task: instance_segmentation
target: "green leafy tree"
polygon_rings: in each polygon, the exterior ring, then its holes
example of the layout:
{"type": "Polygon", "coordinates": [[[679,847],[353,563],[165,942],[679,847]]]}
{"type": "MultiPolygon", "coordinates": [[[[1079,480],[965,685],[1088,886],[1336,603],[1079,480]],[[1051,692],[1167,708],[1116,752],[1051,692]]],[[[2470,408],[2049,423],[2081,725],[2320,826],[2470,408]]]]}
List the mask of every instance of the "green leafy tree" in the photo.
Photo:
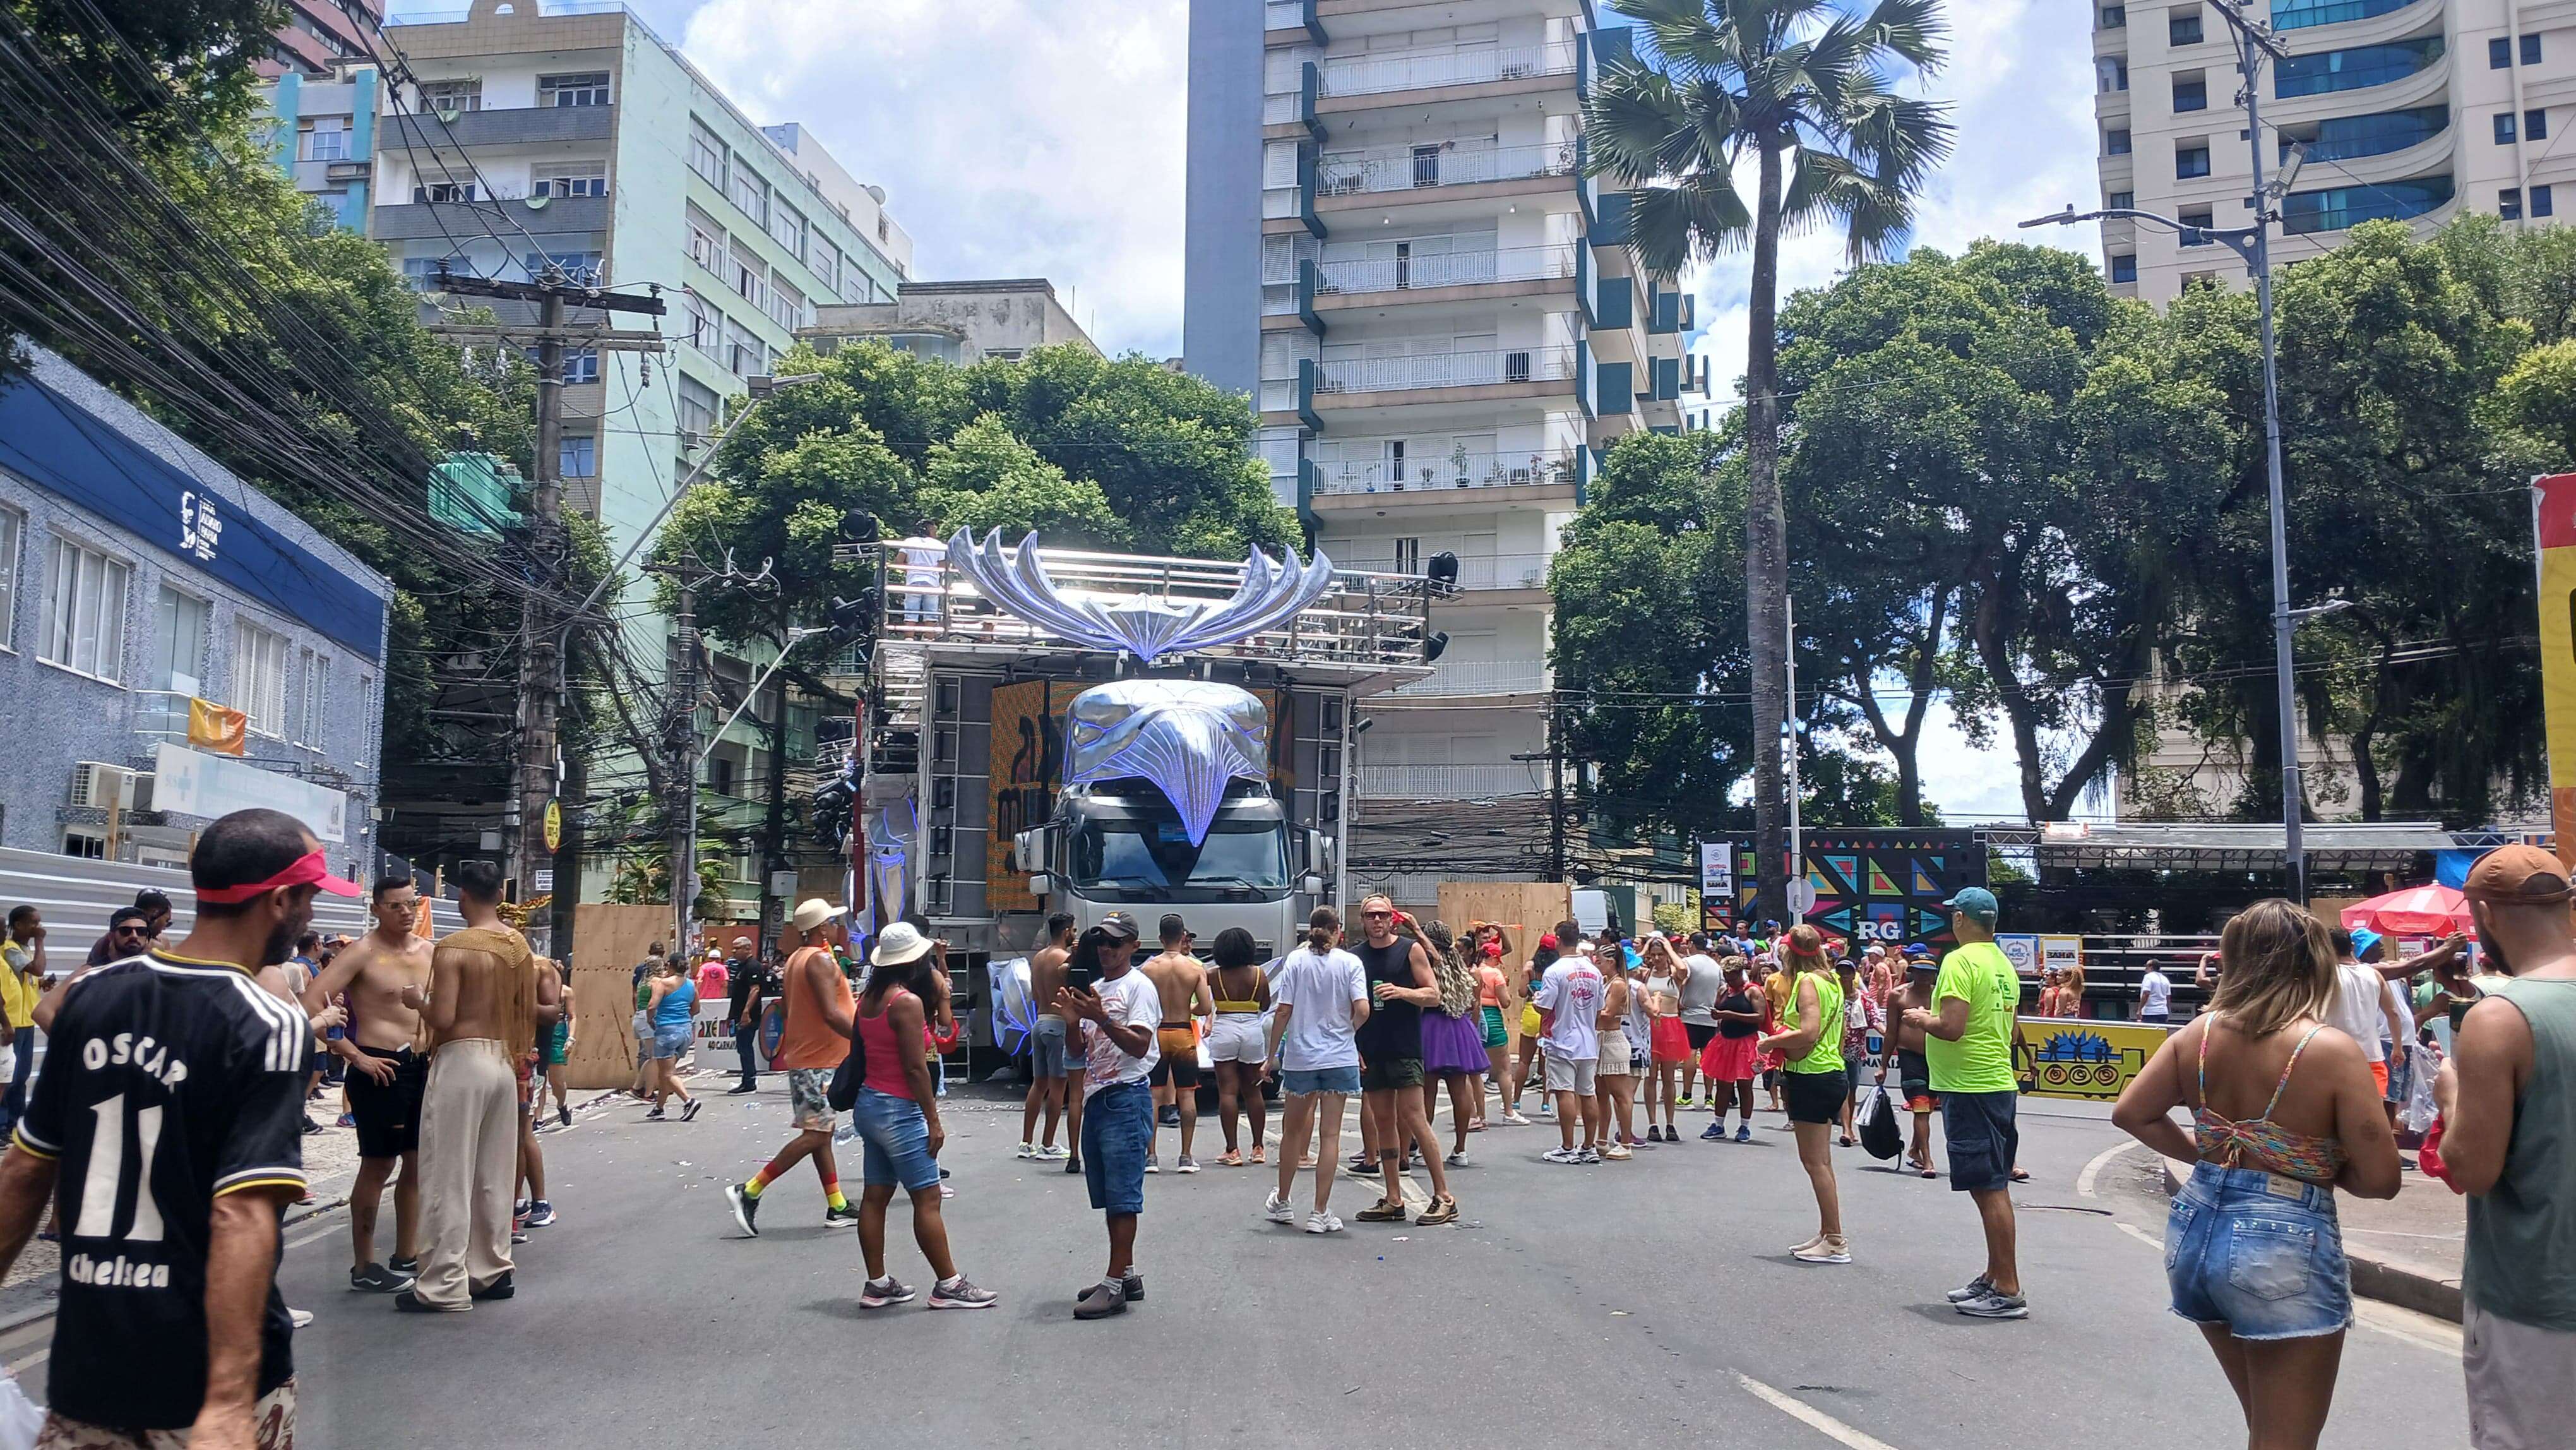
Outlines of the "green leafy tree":
{"type": "MultiPolygon", "coordinates": [[[[1591,171],[1635,188],[1633,246],[1648,272],[1671,280],[1689,264],[1740,248],[1750,249],[1749,349],[1745,387],[1745,585],[1752,711],[1760,734],[1788,715],[1783,609],[1788,587],[1786,520],[1779,483],[1780,415],[1776,357],[1779,243],[1784,235],[1827,224],[1840,229],[1855,261],[1881,256],[1899,245],[1911,226],[1916,194],[1952,144],[1952,128],[1936,104],[1896,94],[1893,78],[1903,70],[1926,74],[1942,63],[1942,25],[1936,0],[1885,0],[1856,17],[1822,0],[1612,0],[1611,8],[1635,20],[1649,47],[1639,61],[1608,66],[1584,109],[1591,171]],[[1750,205],[1736,184],[1737,163],[1749,160],[1755,176],[1750,205]]],[[[1754,804],[1764,876],[1783,855],[1780,766],[1772,751],[1754,760],[1754,804]]]]}

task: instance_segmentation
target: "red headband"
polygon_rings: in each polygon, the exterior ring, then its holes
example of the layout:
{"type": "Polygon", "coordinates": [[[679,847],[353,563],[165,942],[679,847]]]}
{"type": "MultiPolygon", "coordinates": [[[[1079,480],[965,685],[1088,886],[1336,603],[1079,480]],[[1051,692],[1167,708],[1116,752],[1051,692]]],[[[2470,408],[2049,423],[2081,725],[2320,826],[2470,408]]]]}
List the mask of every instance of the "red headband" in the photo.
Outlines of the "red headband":
{"type": "Polygon", "coordinates": [[[344,897],[357,897],[363,892],[357,883],[328,874],[323,854],[316,851],[302,856],[271,876],[258,882],[224,887],[198,887],[195,893],[200,904],[237,904],[249,901],[269,891],[306,884],[315,884],[322,890],[344,897]]]}

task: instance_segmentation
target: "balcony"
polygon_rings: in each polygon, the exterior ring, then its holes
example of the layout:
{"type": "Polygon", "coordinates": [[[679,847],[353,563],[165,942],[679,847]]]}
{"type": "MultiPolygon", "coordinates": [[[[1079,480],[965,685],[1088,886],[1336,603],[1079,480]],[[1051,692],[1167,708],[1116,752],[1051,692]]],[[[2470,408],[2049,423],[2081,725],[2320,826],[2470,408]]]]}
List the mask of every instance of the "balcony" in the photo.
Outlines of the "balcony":
{"type": "Polygon", "coordinates": [[[1575,75],[1579,64],[1579,46],[1569,43],[1520,47],[1455,47],[1423,51],[1328,58],[1323,66],[1321,96],[1332,98],[1375,96],[1435,88],[1482,85],[1575,75]]]}
{"type": "Polygon", "coordinates": [[[1511,385],[1570,380],[1576,376],[1577,349],[1569,346],[1410,354],[1398,356],[1327,361],[1317,365],[1317,396],[1511,385]]]}
{"type": "Polygon", "coordinates": [[[1632,326],[1636,312],[1633,283],[1628,275],[1605,275],[1589,249],[1585,247],[1577,268],[1577,293],[1586,327],[1595,333],[1619,333],[1632,326]]]}
{"type": "Polygon", "coordinates": [[[1434,665],[1432,676],[1401,686],[1392,693],[1399,698],[1523,695],[1539,693],[1549,689],[1545,662],[1535,658],[1511,660],[1444,660],[1434,665]]]}
{"type": "Polygon", "coordinates": [[[1635,412],[1634,375],[1633,364],[1626,362],[1606,362],[1598,359],[1588,346],[1582,349],[1577,397],[1586,414],[1596,419],[1625,417],[1635,412]]]}
{"type": "Polygon", "coordinates": [[[1259,384],[1260,423],[1264,426],[1300,426],[1311,432],[1321,430],[1323,424],[1314,411],[1318,365],[1314,359],[1297,359],[1296,375],[1286,378],[1264,377],[1259,384]]]}
{"type": "Polygon", "coordinates": [[[519,230],[550,235],[605,231],[611,222],[613,198],[603,197],[538,198],[534,204],[524,199],[385,205],[373,210],[372,239],[380,241],[495,235],[516,236],[519,230]]]}
{"type": "Polygon", "coordinates": [[[1695,329],[1695,295],[1674,290],[1665,290],[1650,283],[1648,331],[1657,334],[1687,333],[1695,329]]]}
{"type": "Polygon", "coordinates": [[[1631,240],[1630,210],[1633,203],[1633,195],[1625,191],[1603,190],[1599,177],[1588,173],[1588,156],[1578,138],[1576,145],[1575,170],[1578,174],[1577,197],[1584,220],[1587,241],[1596,246],[1624,246],[1631,240]]]}
{"type": "Polygon", "coordinates": [[[1317,0],[1264,0],[1264,40],[1266,49],[1306,44],[1325,45],[1328,38],[1318,16],[1317,0]]]}
{"type": "Polygon", "coordinates": [[[1573,278],[1577,273],[1579,248],[1568,244],[1326,262],[1318,265],[1317,295],[1344,296],[1573,278]]]}
{"type": "Polygon", "coordinates": [[[1300,143],[1295,178],[1290,186],[1265,186],[1262,195],[1263,235],[1293,234],[1300,229],[1319,239],[1325,235],[1325,230],[1315,211],[1318,166],[1316,150],[1311,143],[1300,143]]]}
{"type": "Polygon", "coordinates": [[[1576,482],[1582,466],[1576,449],[1557,452],[1454,454],[1406,465],[1400,477],[1395,467],[1386,461],[1320,463],[1314,491],[1317,496],[1403,494],[1443,496],[1460,491],[1562,487],[1576,482]]]}
{"type": "Polygon", "coordinates": [[[1357,774],[1358,793],[1362,799],[1448,801],[1474,800],[1500,796],[1538,794],[1545,788],[1532,765],[1515,762],[1494,764],[1360,765],[1357,774]]]}
{"type": "Polygon", "coordinates": [[[1593,30],[1579,34],[1576,42],[1579,49],[1577,89],[1581,100],[1589,101],[1599,84],[1603,67],[1634,63],[1633,31],[1623,26],[1593,30]]]}
{"type": "Polygon", "coordinates": [[[1278,280],[1265,273],[1263,288],[1263,326],[1265,330],[1293,329],[1301,325],[1320,338],[1325,329],[1314,308],[1319,288],[1317,264],[1311,259],[1299,259],[1292,277],[1278,280]]]}
{"type": "MultiPolygon", "coordinates": [[[[1544,552],[1519,553],[1466,553],[1455,556],[1459,569],[1456,588],[1461,593],[1545,590],[1552,555],[1544,552]]],[[[1395,572],[1391,563],[1384,571],[1374,564],[1354,566],[1382,572],[1395,572]]]]}
{"type": "Polygon", "coordinates": [[[1328,134],[1317,116],[1318,70],[1313,61],[1302,63],[1298,90],[1292,93],[1265,95],[1263,116],[1265,139],[1291,139],[1301,136],[1321,146],[1328,134]]]}
{"type": "Polygon", "coordinates": [[[1318,190],[1323,197],[1355,196],[1574,175],[1578,161],[1575,142],[1509,147],[1422,146],[1406,154],[1384,155],[1339,154],[1322,157],[1317,169],[1318,190]]]}
{"type": "Polygon", "coordinates": [[[610,140],[614,126],[615,106],[485,108],[451,113],[399,113],[380,118],[388,131],[382,143],[387,150],[418,148],[475,148],[504,145],[536,145],[610,140]]]}

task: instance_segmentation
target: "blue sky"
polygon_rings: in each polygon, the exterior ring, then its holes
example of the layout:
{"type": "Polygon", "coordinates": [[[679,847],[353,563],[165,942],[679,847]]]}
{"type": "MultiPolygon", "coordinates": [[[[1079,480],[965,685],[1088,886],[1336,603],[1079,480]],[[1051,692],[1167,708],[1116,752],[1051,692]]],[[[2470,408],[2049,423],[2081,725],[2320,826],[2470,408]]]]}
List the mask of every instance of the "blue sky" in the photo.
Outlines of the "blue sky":
{"type": "MultiPolygon", "coordinates": [[[[916,274],[924,278],[1049,277],[1106,349],[1168,356],[1180,353],[1187,0],[631,0],[632,6],[760,122],[801,121],[857,178],[887,187],[891,209],[916,240],[916,274]]],[[[2015,220],[2097,201],[2088,6],[2032,0],[1953,0],[1951,64],[1923,89],[1954,105],[1958,153],[1926,195],[1916,241],[1953,250],[1981,236],[2012,236],[2015,220]]],[[[1955,818],[2018,813],[2009,760],[1982,757],[1943,727],[1926,748],[1927,793],[1955,818]]],[[[1742,372],[1744,263],[1730,257],[1696,278],[1703,351],[1719,394],[1742,372]]],[[[1783,291],[1829,282],[1843,262],[1838,242],[1823,235],[1795,239],[1783,252],[1783,291]]],[[[2097,254],[2090,226],[2026,235],[2097,254]]],[[[458,0],[395,1],[394,12],[452,9],[458,0]]]]}

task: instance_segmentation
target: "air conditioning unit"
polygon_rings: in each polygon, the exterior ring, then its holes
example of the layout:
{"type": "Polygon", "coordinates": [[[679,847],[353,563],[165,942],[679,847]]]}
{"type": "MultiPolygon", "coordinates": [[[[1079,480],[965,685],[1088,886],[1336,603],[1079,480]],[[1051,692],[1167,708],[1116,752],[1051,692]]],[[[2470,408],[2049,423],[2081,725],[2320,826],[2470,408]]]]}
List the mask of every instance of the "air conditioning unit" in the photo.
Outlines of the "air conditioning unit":
{"type": "Polygon", "coordinates": [[[95,761],[77,762],[72,775],[69,804],[75,808],[122,809],[128,806],[133,771],[127,767],[95,761]]]}

